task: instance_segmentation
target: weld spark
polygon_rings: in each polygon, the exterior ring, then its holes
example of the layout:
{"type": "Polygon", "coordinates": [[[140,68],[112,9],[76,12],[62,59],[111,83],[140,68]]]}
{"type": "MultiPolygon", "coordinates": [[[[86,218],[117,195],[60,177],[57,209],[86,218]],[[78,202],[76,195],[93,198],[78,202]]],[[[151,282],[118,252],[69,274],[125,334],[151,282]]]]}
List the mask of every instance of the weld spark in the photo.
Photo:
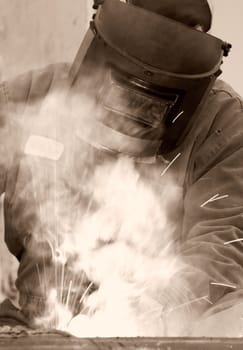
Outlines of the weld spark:
{"type": "Polygon", "coordinates": [[[40,271],[38,263],[36,263],[37,274],[38,276],[40,287],[43,287],[41,278],[40,271]]]}
{"type": "Polygon", "coordinates": [[[233,285],[226,284],[222,283],[212,282],[210,284],[212,285],[226,287],[234,289],[237,289],[237,287],[233,285]]]}
{"type": "Polygon", "coordinates": [[[221,195],[217,194],[215,195],[202,204],[200,207],[203,207],[212,202],[219,200],[224,199],[229,197],[229,195],[225,195],[219,196],[221,195]]]}
{"type": "Polygon", "coordinates": [[[213,304],[209,299],[207,294],[206,296],[205,296],[198,298],[192,300],[179,305],[173,308],[168,310],[166,313],[168,313],[168,314],[173,311],[178,309],[195,303],[201,301],[205,301],[211,304],[211,305],[213,304]]]}
{"type": "Polygon", "coordinates": [[[172,123],[175,123],[178,118],[185,112],[183,111],[182,111],[173,119],[172,123]]]}
{"type": "Polygon", "coordinates": [[[174,163],[181,155],[181,153],[177,154],[176,156],[168,165],[163,171],[161,174],[161,176],[164,176],[167,171],[174,163]]]}
{"type": "Polygon", "coordinates": [[[237,239],[225,242],[224,245],[227,245],[239,242],[243,241],[243,238],[238,238],[240,239],[237,239]]]}
{"type": "Polygon", "coordinates": [[[90,282],[90,283],[85,291],[80,299],[79,303],[81,304],[83,301],[85,297],[91,288],[93,286],[94,282],[90,282]]]}
{"type": "Polygon", "coordinates": [[[69,303],[70,296],[72,285],[72,280],[70,280],[68,291],[66,301],[66,307],[68,307],[69,303]]]}

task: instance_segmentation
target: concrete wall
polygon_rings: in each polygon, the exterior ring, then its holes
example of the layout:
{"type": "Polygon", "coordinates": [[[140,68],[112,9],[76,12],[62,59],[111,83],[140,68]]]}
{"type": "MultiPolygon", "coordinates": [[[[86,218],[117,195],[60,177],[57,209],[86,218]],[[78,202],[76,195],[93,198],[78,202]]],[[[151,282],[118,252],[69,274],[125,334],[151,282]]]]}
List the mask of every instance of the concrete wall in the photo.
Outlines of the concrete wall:
{"type": "Polygon", "coordinates": [[[212,29],[212,33],[229,42],[233,45],[231,53],[228,59],[224,59],[225,62],[223,66],[223,78],[228,82],[243,96],[243,79],[242,75],[243,55],[243,42],[242,38],[243,28],[243,23],[242,19],[243,11],[243,0],[212,0],[214,7],[214,20],[212,29]]]}
{"type": "Polygon", "coordinates": [[[3,78],[7,78],[18,73],[34,67],[39,67],[48,63],[72,60],[76,53],[88,24],[88,2],[91,0],[0,0],[0,73],[3,78]]]}
{"type": "MultiPolygon", "coordinates": [[[[4,79],[30,68],[39,67],[48,63],[60,61],[71,61],[75,55],[83,36],[92,12],[92,0],[0,0],[0,74],[4,79]]],[[[233,44],[233,48],[232,53],[228,59],[225,59],[223,78],[230,83],[243,95],[243,85],[241,81],[243,56],[242,38],[243,26],[242,18],[243,8],[243,0],[211,0],[214,6],[214,21],[212,33],[233,44]]]]}

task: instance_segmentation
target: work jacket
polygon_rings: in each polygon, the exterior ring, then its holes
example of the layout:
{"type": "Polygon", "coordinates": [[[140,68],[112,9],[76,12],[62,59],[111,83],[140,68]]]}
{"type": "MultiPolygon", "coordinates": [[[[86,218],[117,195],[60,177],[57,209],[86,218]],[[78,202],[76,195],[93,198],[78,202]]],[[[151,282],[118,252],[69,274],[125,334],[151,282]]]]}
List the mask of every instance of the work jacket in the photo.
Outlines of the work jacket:
{"type": "MultiPolygon", "coordinates": [[[[170,174],[181,189],[177,204],[175,216],[177,224],[176,237],[178,252],[183,262],[183,267],[169,287],[161,293],[161,303],[175,309],[175,318],[181,309],[176,307],[191,300],[190,313],[194,309],[199,313],[211,313],[228,308],[241,302],[243,287],[243,164],[243,105],[239,96],[225,83],[218,79],[212,89],[203,108],[195,121],[193,128],[178,147],[168,154],[159,156],[155,164],[145,164],[149,167],[159,166],[161,174],[172,161],[166,175],[170,174]]],[[[46,263],[41,265],[40,251],[51,251],[32,240],[33,225],[35,213],[38,209],[38,205],[35,201],[34,182],[42,180],[37,167],[31,168],[28,157],[35,157],[26,151],[30,128],[33,118],[37,118],[48,96],[55,90],[62,94],[69,85],[68,74],[69,66],[65,64],[55,64],[43,69],[27,73],[0,85],[0,192],[5,194],[4,206],[5,228],[5,240],[10,251],[19,259],[20,265],[16,284],[20,294],[20,307],[24,314],[28,316],[43,305],[48,285],[54,283],[54,262],[49,252],[45,255],[46,263]],[[44,284],[39,282],[44,273],[47,277],[44,284]]],[[[57,162],[62,169],[63,157],[58,160],[53,159],[42,159],[43,164],[49,164],[52,170],[52,162],[57,162]]],[[[46,208],[43,214],[46,218],[53,213],[51,208],[46,208]]],[[[38,188],[40,198],[45,195],[38,188]]],[[[157,180],[163,182],[163,176],[159,176],[157,180]]],[[[70,176],[74,172],[70,168],[70,176]]],[[[68,137],[74,136],[67,132],[68,137]]]]}

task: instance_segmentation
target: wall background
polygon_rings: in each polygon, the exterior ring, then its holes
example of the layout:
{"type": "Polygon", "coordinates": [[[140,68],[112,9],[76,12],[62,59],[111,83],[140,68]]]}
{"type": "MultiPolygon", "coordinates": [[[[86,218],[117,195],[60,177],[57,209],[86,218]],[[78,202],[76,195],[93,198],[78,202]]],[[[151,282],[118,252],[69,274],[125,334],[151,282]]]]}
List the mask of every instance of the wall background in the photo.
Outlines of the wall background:
{"type": "Polygon", "coordinates": [[[229,42],[233,45],[231,53],[228,58],[224,60],[225,62],[223,66],[223,79],[230,83],[234,88],[237,92],[243,96],[243,78],[242,74],[243,68],[243,39],[242,41],[243,25],[242,17],[243,11],[243,0],[212,0],[214,7],[214,18],[212,30],[212,34],[213,34],[228,42],[229,42]]]}
{"type": "MultiPolygon", "coordinates": [[[[63,61],[71,61],[74,57],[82,39],[90,17],[92,0],[0,0],[0,73],[1,77],[6,79],[20,72],[33,68],[42,66],[52,62],[63,61]]],[[[225,61],[223,78],[234,86],[233,87],[243,96],[243,85],[241,76],[243,57],[242,37],[243,27],[242,17],[243,9],[243,0],[212,0],[214,7],[214,20],[212,33],[233,44],[232,54],[225,61]]]]}
{"type": "Polygon", "coordinates": [[[79,46],[88,23],[88,4],[89,0],[0,0],[0,73],[4,79],[23,71],[48,64],[49,63],[72,60],[79,46]]]}
{"type": "MultiPolygon", "coordinates": [[[[49,63],[64,61],[72,61],[78,49],[88,24],[92,12],[91,8],[92,0],[0,0],[0,79],[8,79],[13,76],[24,71],[45,65],[49,63]]],[[[214,20],[212,33],[233,44],[233,48],[232,53],[228,59],[225,59],[223,78],[228,82],[243,96],[242,68],[243,56],[242,38],[243,26],[242,18],[243,8],[243,0],[212,0],[214,3],[214,20]]],[[[2,201],[0,200],[0,302],[4,295],[1,295],[2,286],[9,285],[9,275],[14,281],[17,268],[16,266],[17,262],[7,251],[3,242],[2,213],[2,201]]]]}

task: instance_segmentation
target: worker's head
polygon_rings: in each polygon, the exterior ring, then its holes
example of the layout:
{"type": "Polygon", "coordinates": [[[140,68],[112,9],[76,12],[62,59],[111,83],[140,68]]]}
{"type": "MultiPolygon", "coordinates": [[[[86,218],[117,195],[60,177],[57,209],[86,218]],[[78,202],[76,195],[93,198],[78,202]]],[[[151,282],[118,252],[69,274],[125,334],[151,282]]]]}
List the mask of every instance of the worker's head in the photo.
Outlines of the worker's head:
{"type": "Polygon", "coordinates": [[[208,32],[211,26],[212,19],[212,15],[209,3],[205,0],[127,0],[127,2],[136,6],[140,7],[166,17],[170,18],[174,20],[185,24],[191,27],[197,28],[201,28],[203,32],[208,32]]]}
{"type": "Polygon", "coordinates": [[[200,109],[214,81],[219,74],[223,54],[227,53],[227,47],[221,40],[206,33],[211,27],[211,13],[210,8],[206,0],[130,0],[126,2],[118,0],[100,1],[100,6],[91,27],[90,35],[81,48],[73,67],[72,72],[79,72],[79,76],[85,90],[90,86],[90,91],[98,107],[98,113],[92,113],[93,137],[92,142],[114,151],[123,153],[137,157],[148,157],[153,156],[159,151],[165,153],[180,144],[185,138],[191,128],[200,109]]]}

